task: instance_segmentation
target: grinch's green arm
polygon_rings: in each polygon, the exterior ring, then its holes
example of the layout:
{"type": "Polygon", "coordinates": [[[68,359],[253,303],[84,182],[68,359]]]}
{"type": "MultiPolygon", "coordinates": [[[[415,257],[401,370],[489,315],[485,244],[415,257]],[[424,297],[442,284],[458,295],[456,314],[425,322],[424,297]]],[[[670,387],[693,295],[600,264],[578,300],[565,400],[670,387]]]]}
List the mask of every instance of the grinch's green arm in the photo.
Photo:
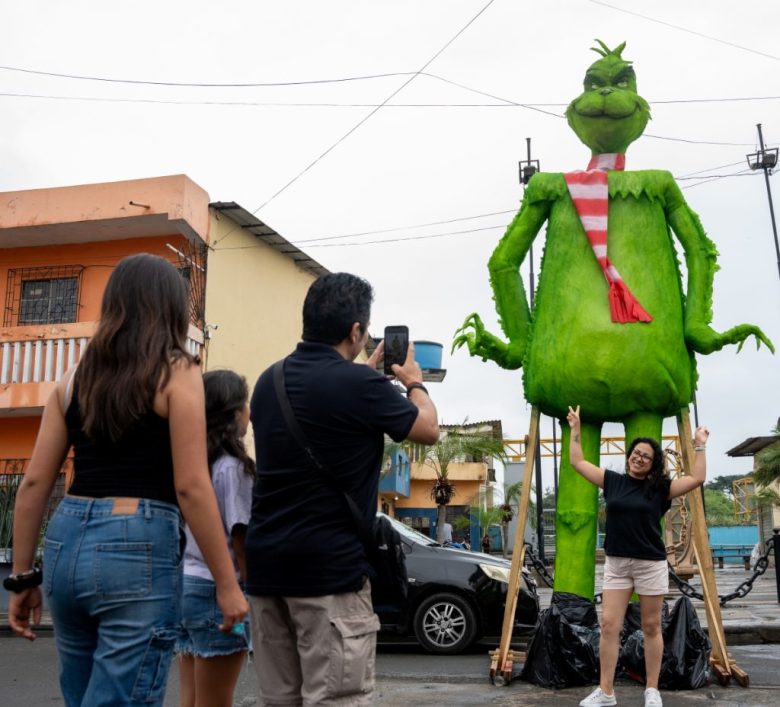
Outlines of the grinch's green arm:
{"type": "Polygon", "coordinates": [[[709,240],[697,216],[687,204],[673,178],[669,174],[666,192],[666,212],[668,221],[684,249],[688,274],[687,293],[685,304],[685,336],[688,347],[697,353],[708,354],[721,349],[728,344],[739,344],[738,351],[750,336],[755,336],[758,348],[762,342],[774,353],[774,348],[771,342],[757,326],[746,324],[737,325],[720,334],[708,326],[712,319],[712,292],[714,275],[718,268],[716,261],[718,253],[713,242],[709,240]]]}
{"type": "MultiPolygon", "coordinates": [[[[506,369],[518,369],[522,364],[527,342],[528,330],[531,316],[522,279],[519,273],[519,268],[534,239],[549,215],[550,203],[545,200],[531,202],[527,195],[519,211],[489,260],[490,280],[502,329],[508,340],[508,344],[486,330],[478,314],[473,314],[468,317],[461,328],[456,331],[452,347],[453,351],[465,344],[472,356],[479,356],[484,360],[491,359],[506,369]]],[[[535,175],[536,180],[543,175],[535,175]]]]}

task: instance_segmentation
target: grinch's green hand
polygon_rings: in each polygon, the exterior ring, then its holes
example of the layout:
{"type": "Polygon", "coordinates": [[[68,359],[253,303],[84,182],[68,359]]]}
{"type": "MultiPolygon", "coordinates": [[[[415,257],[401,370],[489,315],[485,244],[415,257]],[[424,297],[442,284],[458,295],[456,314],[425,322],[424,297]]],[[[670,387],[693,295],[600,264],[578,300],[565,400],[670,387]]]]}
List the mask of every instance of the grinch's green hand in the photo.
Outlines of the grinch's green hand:
{"type": "Polygon", "coordinates": [[[763,342],[774,354],[775,349],[772,343],[758,326],[747,324],[738,325],[720,334],[705,324],[694,324],[688,323],[685,329],[685,336],[688,346],[698,353],[707,354],[717,351],[729,344],[738,344],[738,352],[750,336],[755,337],[758,349],[763,342]]]}
{"type": "Polygon", "coordinates": [[[486,330],[478,314],[474,313],[468,316],[461,327],[456,330],[451,351],[453,352],[465,344],[471,356],[478,356],[484,361],[491,359],[503,368],[514,369],[521,367],[526,342],[511,343],[507,344],[486,330]]]}

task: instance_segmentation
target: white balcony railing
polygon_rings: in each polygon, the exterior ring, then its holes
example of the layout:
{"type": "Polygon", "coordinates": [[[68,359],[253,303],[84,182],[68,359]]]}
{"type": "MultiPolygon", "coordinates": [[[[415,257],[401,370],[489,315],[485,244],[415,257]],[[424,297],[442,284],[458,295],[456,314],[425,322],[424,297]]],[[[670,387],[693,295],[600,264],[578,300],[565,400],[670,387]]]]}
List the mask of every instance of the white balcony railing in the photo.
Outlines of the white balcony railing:
{"type": "Polygon", "coordinates": [[[0,384],[50,382],[60,380],[65,371],[79,361],[89,341],[86,337],[73,338],[72,337],[31,341],[6,341],[0,344],[0,384]]]}
{"type": "MultiPolygon", "coordinates": [[[[50,338],[44,338],[17,340],[5,340],[0,343],[0,385],[19,383],[38,383],[59,381],[67,370],[79,362],[91,338],[86,336],[55,336],[50,338]]],[[[194,355],[200,354],[203,339],[202,333],[191,326],[186,344],[188,352],[194,355]]]]}

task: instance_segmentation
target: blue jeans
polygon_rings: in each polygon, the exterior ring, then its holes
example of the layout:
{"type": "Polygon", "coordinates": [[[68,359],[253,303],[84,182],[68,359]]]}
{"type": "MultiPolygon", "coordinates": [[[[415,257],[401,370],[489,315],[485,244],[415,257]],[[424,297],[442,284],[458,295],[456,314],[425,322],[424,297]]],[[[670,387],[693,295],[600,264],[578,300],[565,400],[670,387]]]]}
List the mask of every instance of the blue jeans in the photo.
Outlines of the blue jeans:
{"type": "Polygon", "coordinates": [[[44,589],[51,612],[60,664],[60,684],[66,707],[97,707],[103,705],[162,705],[173,648],[178,634],[182,578],[183,535],[180,513],[174,505],[139,498],[136,510],[126,500],[96,499],[66,496],[49,524],[45,539],[44,558],[44,589]]]}
{"type": "Polygon", "coordinates": [[[245,624],[243,632],[224,633],[217,628],[223,621],[223,616],[217,603],[216,594],[216,586],[213,581],[199,577],[185,574],[184,578],[182,602],[182,631],[176,645],[176,652],[203,658],[228,655],[251,650],[249,626],[245,624]]]}

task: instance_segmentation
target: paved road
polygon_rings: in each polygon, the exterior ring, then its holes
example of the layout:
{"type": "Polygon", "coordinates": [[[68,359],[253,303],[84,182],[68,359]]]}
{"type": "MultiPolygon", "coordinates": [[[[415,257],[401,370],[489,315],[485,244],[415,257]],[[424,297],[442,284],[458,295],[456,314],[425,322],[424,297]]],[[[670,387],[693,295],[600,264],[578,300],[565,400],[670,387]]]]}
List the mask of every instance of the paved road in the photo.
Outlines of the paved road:
{"type": "MultiPolygon", "coordinates": [[[[401,645],[381,646],[378,657],[378,684],[376,705],[413,707],[432,705],[472,706],[479,705],[542,705],[574,707],[589,690],[581,688],[553,691],[516,681],[507,687],[494,687],[487,682],[487,651],[495,646],[491,643],[477,646],[469,654],[455,657],[442,657],[420,654],[416,647],[401,645]]],[[[32,644],[16,638],[0,638],[0,704],[4,707],[35,707],[63,705],[57,685],[57,666],[54,642],[51,637],[42,637],[32,644]]],[[[731,652],[739,665],[750,674],[751,688],[712,686],[695,691],[664,693],[666,707],[692,707],[705,704],[709,707],[778,707],[780,690],[780,645],[735,646],[731,652]]],[[[256,704],[254,670],[247,665],[241,675],[234,703],[235,707],[252,707],[256,704]]],[[[621,704],[642,705],[642,687],[623,681],[617,687],[621,704]]],[[[178,698],[178,676],[175,668],[171,674],[165,707],[176,707],[178,698]]]]}

